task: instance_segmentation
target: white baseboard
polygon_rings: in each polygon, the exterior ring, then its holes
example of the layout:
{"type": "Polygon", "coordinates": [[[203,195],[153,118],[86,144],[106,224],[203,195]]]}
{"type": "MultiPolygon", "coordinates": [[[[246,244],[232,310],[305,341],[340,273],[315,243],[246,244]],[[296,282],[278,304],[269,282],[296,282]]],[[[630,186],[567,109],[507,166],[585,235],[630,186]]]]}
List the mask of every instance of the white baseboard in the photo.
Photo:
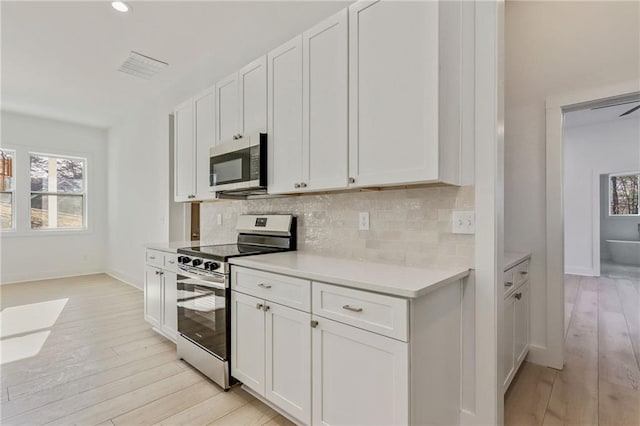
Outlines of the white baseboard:
{"type": "Polygon", "coordinates": [[[565,268],[565,272],[566,274],[583,276],[597,276],[596,271],[592,268],[575,267],[571,266],[566,266],[565,268]]]}
{"type": "Polygon", "coordinates": [[[108,269],[105,273],[110,276],[131,286],[142,291],[143,287],[143,283],[139,279],[135,279],[131,276],[125,273],[111,269],[108,269]]]}
{"type": "Polygon", "coordinates": [[[557,365],[555,361],[551,358],[546,346],[535,345],[531,344],[529,350],[529,352],[526,358],[527,361],[533,363],[557,369],[562,369],[564,366],[557,365]]]}
{"type": "Polygon", "coordinates": [[[49,272],[17,274],[11,274],[8,278],[0,280],[0,285],[16,284],[21,283],[35,281],[39,281],[85,276],[102,274],[106,273],[102,270],[95,270],[89,271],[83,270],[85,271],[69,272],[63,272],[53,273],[49,272]]]}

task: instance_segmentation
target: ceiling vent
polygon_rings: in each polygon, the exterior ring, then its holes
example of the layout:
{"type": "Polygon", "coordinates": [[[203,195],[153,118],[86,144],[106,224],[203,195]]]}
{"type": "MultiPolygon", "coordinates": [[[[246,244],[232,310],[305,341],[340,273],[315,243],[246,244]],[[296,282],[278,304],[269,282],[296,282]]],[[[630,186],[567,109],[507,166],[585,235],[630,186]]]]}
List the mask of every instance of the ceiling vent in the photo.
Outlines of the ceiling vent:
{"type": "Polygon", "coordinates": [[[122,64],[118,70],[119,71],[144,79],[149,79],[168,66],[168,63],[146,56],[134,51],[131,51],[127,59],[122,64]]]}

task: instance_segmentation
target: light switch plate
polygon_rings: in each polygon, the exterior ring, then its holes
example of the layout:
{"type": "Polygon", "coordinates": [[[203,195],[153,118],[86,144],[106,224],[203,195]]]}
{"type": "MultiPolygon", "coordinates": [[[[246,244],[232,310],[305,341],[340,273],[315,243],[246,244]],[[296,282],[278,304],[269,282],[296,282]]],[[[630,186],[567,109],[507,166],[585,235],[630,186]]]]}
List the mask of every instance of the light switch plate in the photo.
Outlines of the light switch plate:
{"type": "Polygon", "coordinates": [[[475,234],[475,211],[452,211],[452,233],[457,234],[475,234]]]}
{"type": "Polygon", "coordinates": [[[367,212],[360,212],[359,215],[359,230],[367,230],[367,232],[370,228],[369,219],[369,213],[367,212]]]}

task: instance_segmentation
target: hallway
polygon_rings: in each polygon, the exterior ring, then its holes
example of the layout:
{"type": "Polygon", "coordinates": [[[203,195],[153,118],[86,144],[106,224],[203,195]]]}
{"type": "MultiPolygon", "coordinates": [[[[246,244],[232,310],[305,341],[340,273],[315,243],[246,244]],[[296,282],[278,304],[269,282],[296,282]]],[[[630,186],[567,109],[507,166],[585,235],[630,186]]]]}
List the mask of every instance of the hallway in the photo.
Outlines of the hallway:
{"type": "Polygon", "coordinates": [[[565,282],[565,369],[560,371],[525,362],[506,395],[505,406],[505,425],[550,425],[563,424],[586,425],[640,425],[640,276],[613,274],[606,277],[586,277],[567,275],[565,282]]]}

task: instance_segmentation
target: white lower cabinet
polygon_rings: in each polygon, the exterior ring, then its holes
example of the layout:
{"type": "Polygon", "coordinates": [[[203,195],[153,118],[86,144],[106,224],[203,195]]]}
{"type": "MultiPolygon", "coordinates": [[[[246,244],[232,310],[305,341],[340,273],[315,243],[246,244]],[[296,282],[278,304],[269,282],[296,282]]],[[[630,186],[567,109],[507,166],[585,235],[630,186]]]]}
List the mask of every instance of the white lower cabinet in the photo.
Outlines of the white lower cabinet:
{"type": "Polygon", "coordinates": [[[318,322],[313,331],[313,423],[324,425],[409,425],[409,375],[408,344],[334,321],[315,316],[313,320],[318,322]]]}
{"type": "MultiPolygon", "coordinates": [[[[167,259],[173,259],[174,255],[154,250],[147,250],[147,263],[145,267],[144,288],[144,315],[146,320],[159,332],[166,337],[175,342],[177,335],[177,275],[176,273],[166,269],[164,265],[167,259]]],[[[167,262],[167,268],[173,267],[167,262]]]]}
{"type": "Polygon", "coordinates": [[[509,283],[511,288],[516,287],[515,289],[507,291],[504,303],[502,330],[503,341],[502,346],[503,380],[503,391],[506,392],[514,377],[528,352],[530,344],[530,282],[527,277],[522,282],[512,277],[529,276],[516,269],[525,268],[529,265],[525,262],[505,272],[506,279],[509,283]]]}
{"type": "Polygon", "coordinates": [[[238,292],[232,291],[232,325],[231,374],[256,393],[283,410],[291,416],[305,424],[311,424],[311,341],[310,314],[238,292]]]}

